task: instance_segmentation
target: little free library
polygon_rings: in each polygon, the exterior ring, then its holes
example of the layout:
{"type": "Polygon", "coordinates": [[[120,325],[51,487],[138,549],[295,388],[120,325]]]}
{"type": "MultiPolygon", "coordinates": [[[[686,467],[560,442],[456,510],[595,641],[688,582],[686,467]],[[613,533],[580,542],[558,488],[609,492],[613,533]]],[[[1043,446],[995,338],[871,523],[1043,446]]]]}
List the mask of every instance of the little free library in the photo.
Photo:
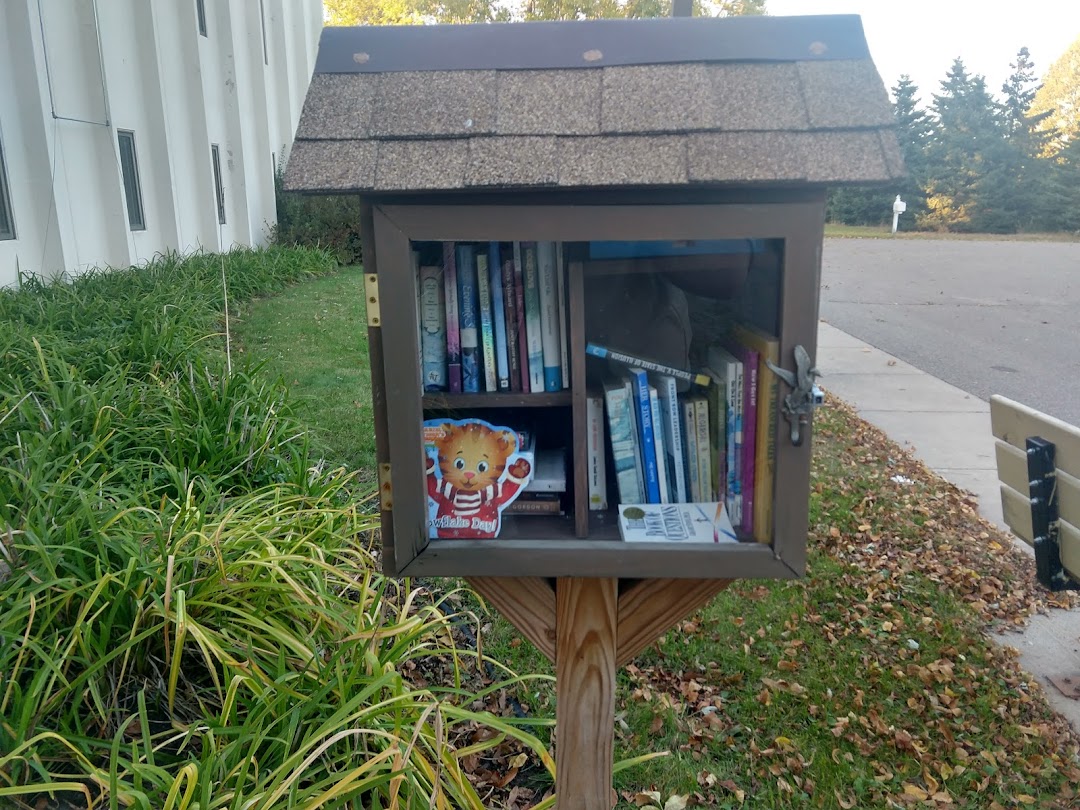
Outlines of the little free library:
{"type": "Polygon", "coordinates": [[[286,173],[286,189],[310,193],[359,195],[385,572],[402,576],[463,576],[557,667],[556,788],[560,809],[611,807],[615,670],[737,577],[800,577],[805,567],[816,342],[826,186],[895,180],[904,173],[887,93],[870,57],[858,16],[609,20],[450,26],[326,28],[286,173]]]}

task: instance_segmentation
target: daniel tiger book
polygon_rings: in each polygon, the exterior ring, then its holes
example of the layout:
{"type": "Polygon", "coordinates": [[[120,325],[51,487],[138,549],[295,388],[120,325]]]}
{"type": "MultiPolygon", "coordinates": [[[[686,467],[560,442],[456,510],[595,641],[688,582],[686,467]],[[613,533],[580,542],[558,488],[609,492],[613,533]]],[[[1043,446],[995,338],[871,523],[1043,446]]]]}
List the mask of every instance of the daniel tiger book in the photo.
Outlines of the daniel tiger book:
{"type": "Polygon", "coordinates": [[[530,453],[523,450],[519,433],[511,428],[493,425],[483,420],[474,418],[461,420],[435,419],[425,421],[423,427],[426,462],[425,466],[428,498],[429,538],[490,539],[499,535],[503,510],[515,500],[532,478],[534,466],[530,453]]]}

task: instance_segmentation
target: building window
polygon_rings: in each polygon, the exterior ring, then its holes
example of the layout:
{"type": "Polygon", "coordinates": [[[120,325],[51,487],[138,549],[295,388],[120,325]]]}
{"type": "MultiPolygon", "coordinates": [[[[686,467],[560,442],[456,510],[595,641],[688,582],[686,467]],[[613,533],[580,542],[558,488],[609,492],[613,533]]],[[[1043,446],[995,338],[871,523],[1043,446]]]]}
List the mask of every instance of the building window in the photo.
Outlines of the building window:
{"type": "Polygon", "coordinates": [[[207,36],[207,26],[205,6],[205,0],[195,0],[198,30],[199,34],[205,37],[207,36]]]}
{"type": "Polygon", "coordinates": [[[117,134],[129,225],[132,230],[146,230],[135,144],[135,137],[133,132],[120,130],[117,134]]]}
{"type": "Polygon", "coordinates": [[[218,144],[211,144],[211,153],[216,199],[218,218],[219,224],[226,224],[225,199],[221,171],[219,148],[218,144]]]}
{"type": "Polygon", "coordinates": [[[264,59],[264,65],[268,65],[268,56],[267,39],[266,24],[264,6],[264,0],[259,0],[260,20],[261,25],[262,43],[264,59]]]}
{"type": "Polygon", "coordinates": [[[0,240],[12,240],[16,238],[14,218],[10,196],[6,165],[6,159],[4,154],[2,140],[0,140],[0,240]]]}

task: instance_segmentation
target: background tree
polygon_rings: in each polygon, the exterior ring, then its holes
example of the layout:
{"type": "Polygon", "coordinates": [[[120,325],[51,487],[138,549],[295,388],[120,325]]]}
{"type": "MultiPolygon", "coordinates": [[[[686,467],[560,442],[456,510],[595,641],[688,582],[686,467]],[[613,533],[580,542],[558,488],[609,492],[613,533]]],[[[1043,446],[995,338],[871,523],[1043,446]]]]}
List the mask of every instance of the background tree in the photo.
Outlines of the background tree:
{"type": "MultiPolygon", "coordinates": [[[[324,0],[327,23],[331,25],[357,25],[418,24],[426,22],[453,23],[504,21],[513,19],[544,20],[601,18],[636,18],[670,16],[672,0],[527,0],[511,8],[492,0],[324,0]]],[[[694,14],[701,16],[732,16],[765,13],[766,0],[694,0],[694,14]]]]}
{"type": "Polygon", "coordinates": [[[1051,66],[1044,77],[1042,86],[1036,93],[1030,110],[1031,114],[1045,114],[1040,127],[1050,135],[1049,151],[1055,152],[1063,148],[1067,143],[1080,137],[1080,37],[1051,66]]]}

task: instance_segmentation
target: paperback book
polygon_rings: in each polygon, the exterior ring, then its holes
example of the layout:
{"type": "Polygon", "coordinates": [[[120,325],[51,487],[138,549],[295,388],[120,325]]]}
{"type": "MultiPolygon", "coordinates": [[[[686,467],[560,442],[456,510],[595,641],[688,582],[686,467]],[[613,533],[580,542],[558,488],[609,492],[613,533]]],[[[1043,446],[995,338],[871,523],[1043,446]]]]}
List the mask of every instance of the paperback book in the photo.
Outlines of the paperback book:
{"type": "Polygon", "coordinates": [[[479,341],[479,307],[477,287],[477,273],[473,246],[469,244],[461,244],[456,247],[457,276],[458,286],[458,303],[460,315],[460,335],[462,391],[466,393],[479,393],[481,385],[480,378],[481,355],[479,341]]]}
{"type": "Polygon", "coordinates": [[[462,380],[459,313],[458,308],[458,288],[454,242],[443,242],[444,292],[446,311],[446,343],[448,388],[451,393],[460,393],[462,389],[462,380]]]}
{"type": "Polygon", "coordinates": [[[447,387],[447,352],[446,311],[443,268],[437,265],[420,266],[419,273],[421,346],[423,385],[425,391],[445,391],[447,387]]]}
{"type": "Polygon", "coordinates": [[[688,504],[620,504],[618,508],[619,531],[622,539],[627,542],[653,542],[708,543],[714,544],[738,542],[724,504],[720,501],[688,504]]]}

